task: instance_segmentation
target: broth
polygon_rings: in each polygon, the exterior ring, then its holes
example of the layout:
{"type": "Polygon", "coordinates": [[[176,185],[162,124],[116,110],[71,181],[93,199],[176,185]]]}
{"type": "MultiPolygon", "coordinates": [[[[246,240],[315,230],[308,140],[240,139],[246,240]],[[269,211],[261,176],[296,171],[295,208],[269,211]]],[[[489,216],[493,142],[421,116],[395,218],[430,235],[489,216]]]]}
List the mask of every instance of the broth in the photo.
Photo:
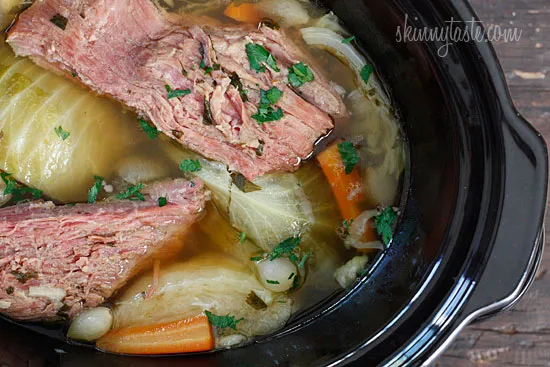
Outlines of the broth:
{"type": "MultiPolygon", "coordinates": [[[[319,142],[314,155],[294,173],[270,174],[253,182],[271,192],[261,197],[262,193],[241,194],[234,185],[226,188],[208,175],[220,167],[173,143],[166,135],[150,141],[136,123],[138,116],[116,103],[102,97],[92,96],[90,92],[57,76],[46,74],[33,81],[32,77],[43,72],[28,59],[15,60],[7,45],[1,45],[0,53],[0,103],[10,92],[22,96],[20,101],[38,103],[52,109],[51,116],[63,115],[71,105],[56,101],[55,93],[73,93],[79,97],[70,103],[81,112],[78,116],[93,116],[99,108],[116,117],[112,119],[94,119],[88,121],[85,130],[95,131],[96,136],[117,135],[115,140],[88,148],[101,155],[93,159],[78,158],[87,178],[79,181],[74,178],[49,198],[60,204],[85,201],[97,169],[115,194],[139,183],[145,184],[162,179],[198,176],[205,181],[213,196],[199,222],[195,223],[183,241],[180,255],[160,261],[159,289],[169,292],[170,287],[179,287],[166,269],[179,269],[182,280],[189,271],[185,264],[210,260],[200,260],[204,257],[219,259],[220,266],[261,279],[255,257],[267,256],[279,243],[290,237],[300,238],[299,252],[295,253],[304,267],[296,266],[295,283],[289,292],[268,292],[262,303],[279,309],[268,314],[275,320],[270,327],[258,328],[245,324],[244,330],[218,329],[217,346],[237,344],[283,325],[288,317],[274,317],[285,312],[279,304],[290,303],[292,315],[313,306],[341,288],[334,276],[335,271],[353,259],[367,254],[371,263],[377,250],[355,248],[346,242],[353,224],[344,221],[331,190],[334,184],[328,182],[315,156],[331,145],[345,140],[354,144],[359,160],[357,165],[363,186],[355,188],[367,197],[358,204],[362,212],[398,205],[400,198],[399,182],[404,168],[405,155],[404,142],[392,107],[384,103],[383,90],[371,85],[362,85],[357,73],[348,65],[343,56],[319,47],[307,45],[302,39],[299,29],[316,26],[327,12],[310,1],[287,1],[304,10],[310,20],[300,25],[288,25],[291,21],[271,15],[271,19],[304,50],[310,63],[323,72],[334,87],[342,91],[342,99],[351,113],[349,117],[335,120],[335,129],[328,137],[319,142]],[[182,159],[201,159],[204,171],[184,175],[177,166],[182,159]],[[246,339],[229,339],[238,334],[246,339]],[[97,104],[85,104],[92,97],[97,104]],[[282,211],[288,207],[290,211],[286,216],[282,211]]],[[[153,270],[149,269],[138,275],[107,304],[115,310],[115,327],[131,326],[146,322],[170,322],[170,316],[157,317],[148,313],[129,321],[116,320],[132,307],[139,311],[147,301],[142,296],[152,288],[153,270]]],[[[224,14],[228,0],[164,0],[159,3],[166,9],[189,17],[209,17],[221,24],[239,25],[224,14]]],[[[47,194],[54,184],[46,178],[37,181],[35,163],[11,157],[9,152],[0,148],[0,169],[11,173],[21,183],[40,188],[47,194]]],[[[63,127],[71,126],[71,136],[81,138],[76,125],[67,122],[63,127]]],[[[6,134],[25,134],[10,129],[3,123],[6,134]]],[[[178,301],[166,296],[167,307],[178,301]]],[[[112,196],[110,192],[102,191],[100,199],[112,196]]],[[[259,0],[267,9],[273,1],[259,0]]],[[[188,296],[202,299],[198,291],[188,296]]],[[[191,299],[181,301],[195,307],[191,299]]],[[[81,151],[76,142],[74,152],[81,151]]],[[[44,110],[34,113],[33,119],[44,110]]],[[[241,311],[236,317],[245,317],[241,311]]],[[[70,115],[64,119],[77,118],[70,115]]],[[[232,291],[228,285],[226,292],[232,291]]]]}

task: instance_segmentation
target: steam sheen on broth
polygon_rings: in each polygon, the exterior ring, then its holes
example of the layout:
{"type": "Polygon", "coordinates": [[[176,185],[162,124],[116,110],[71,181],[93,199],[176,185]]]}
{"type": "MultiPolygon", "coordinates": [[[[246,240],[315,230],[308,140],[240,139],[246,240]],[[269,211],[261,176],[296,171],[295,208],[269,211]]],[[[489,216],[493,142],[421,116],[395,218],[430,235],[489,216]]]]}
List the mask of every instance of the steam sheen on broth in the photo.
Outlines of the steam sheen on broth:
{"type": "MultiPolygon", "coordinates": [[[[370,64],[357,50],[354,36],[349,34],[334,15],[306,0],[269,0],[247,1],[211,0],[159,0],[158,5],[198,23],[238,25],[242,23],[260,23],[279,28],[303,50],[304,62],[323,73],[349,109],[349,116],[335,119],[335,129],[318,143],[311,157],[294,173],[266,174],[250,182],[228,170],[225,164],[207,159],[181,146],[143,122],[138,123],[138,116],[117,102],[96,95],[74,82],[36,65],[29,59],[16,57],[8,44],[0,44],[0,169],[3,173],[0,189],[0,206],[12,207],[18,194],[13,184],[41,191],[38,196],[59,205],[90,202],[91,187],[98,191],[94,201],[113,200],[118,193],[138,190],[160,180],[181,178],[202,180],[211,196],[201,217],[178,243],[180,251],[159,256],[103,305],[85,311],[70,322],[60,319],[68,329],[67,338],[92,343],[102,350],[140,354],[139,350],[125,349],[121,344],[153,344],[155,336],[163,344],[172,337],[157,330],[174,328],[187,332],[198,347],[152,351],[148,354],[182,353],[243,344],[255,337],[275,332],[292,318],[342,288],[348,287],[367,270],[376,255],[390,244],[400,201],[400,182],[405,163],[404,141],[393,109],[370,64]]],[[[0,1],[0,21],[6,27],[21,9],[21,1],[0,1]]],[[[31,200],[35,192],[24,191],[24,199],[31,200]]]]}

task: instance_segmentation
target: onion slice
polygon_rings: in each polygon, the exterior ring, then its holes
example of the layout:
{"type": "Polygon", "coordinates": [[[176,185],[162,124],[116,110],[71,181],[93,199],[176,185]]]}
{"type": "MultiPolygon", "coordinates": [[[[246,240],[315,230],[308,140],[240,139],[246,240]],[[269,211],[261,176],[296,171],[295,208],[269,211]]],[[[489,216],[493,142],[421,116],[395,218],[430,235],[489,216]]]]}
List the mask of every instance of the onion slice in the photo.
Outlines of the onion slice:
{"type": "Polygon", "coordinates": [[[384,246],[382,242],[377,240],[375,241],[363,242],[362,239],[368,224],[368,221],[373,218],[378,214],[377,210],[366,210],[354,220],[349,230],[350,234],[345,240],[346,246],[352,247],[358,249],[375,249],[384,250],[384,246]]]}
{"type": "Polygon", "coordinates": [[[309,45],[320,46],[326,49],[340,58],[344,58],[349,64],[356,74],[358,80],[364,91],[367,96],[370,89],[374,89],[383,103],[389,106],[390,102],[380,83],[375,75],[371,75],[366,85],[360,76],[360,72],[364,66],[368,64],[365,58],[349,43],[345,43],[343,37],[339,34],[328,28],[315,27],[301,28],[301,34],[305,42],[309,45]]]}

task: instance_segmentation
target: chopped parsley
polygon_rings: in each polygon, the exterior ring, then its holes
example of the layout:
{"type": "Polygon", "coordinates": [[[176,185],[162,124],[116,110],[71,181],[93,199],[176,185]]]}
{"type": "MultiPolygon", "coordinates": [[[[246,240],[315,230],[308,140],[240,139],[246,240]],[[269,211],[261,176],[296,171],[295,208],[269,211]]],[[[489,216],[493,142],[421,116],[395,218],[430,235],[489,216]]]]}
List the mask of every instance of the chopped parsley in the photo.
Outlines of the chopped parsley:
{"type": "Polygon", "coordinates": [[[8,286],[10,287],[6,288],[6,292],[9,296],[10,295],[14,293],[14,287],[12,286],[8,286]]]}
{"type": "Polygon", "coordinates": [[[165,85],[165,88],[167,92],[167,99],[177,98],[191,94],[191,90],[189,89],[181,90],[183,89],[178,89],[172,90],[172,89],[169,85],[165,85]]]}
{"type": "Polygon", "coordinates": [[[395,210],[391,207],[387,207],[378,214],[374,219],[376,226],[377,232],[380,237],[385,245],[388,245],[391,240],[393,236],[393,226],[397,218],[397,214],[395,210]]]}
{"type": "Polygon", "coordinates": [[[62,126],[59,126],[54,129],[56,134],[60,138],[64,141],[70,136],[70,132],[66,131],[63,130],[62,126]]]}
{"type": "Polygon", "coordinates": [[[68,22],[68,19],[60,14],[56,14],[49,20],[58,27],[63,30],[65,30],[68,22]]]}
{"type": "Polygon", "coordinates": [[[94,176],[94,182],[93,186],[89,189],[88,196],[88,203],[91,204],[95,203],[96,201],[104,180],[102,177],[98,176],[94,176]]]}
{"type": "Polygon", "coordinates": [[[265,258],[262,256],[254,256],[256,257],[252,257],[251,256],[250,261],[254,262],[263,260],[265,258]]]}
{"type": "Polygon", "coordinates": [[[160,132],[159,130],[149,124],[149,122],[143,119],[139,118],[138,117],[138,121],[141,128],[147,135],[151,140],[156,139],[158,136],[160,132]]]}
{"type": "Polygon", "coordinates": [[[295,87],[299,87],[306,83],[314,80],[314,76],[312,70],[305,64],[301,62],[295,64],[289,68],[288,80],[290,84],[295,87]]]}
{"type": "Polygon", "coordinates": [[[159,197],[158,200],[158,205],[159,207],[163,207],[167,205],[167,198],[165,197],[159,197]]]}
{"type": "Polygon", "coordinates": [[[357,152],[352,143],[348,142],[343,142],[337,145],[343,164],[344,164],[346,176],[348,175],[353,171],[355,167],[358,162],[358,156],[357,152]]]}
{"type": "Polygon", "coordinates": [[[237,324],[243,320],[245,318],[241,318],[236,320],[234,316],[227,315],[225,316],[219,316],[212,313],[206,310],[204,311],[207,317],[210,324],[217,327],[222,329],[228,327],[234,330],[236,330],[237,324]]]}
{"type": "Polygon", "coordinates": [[[304,268],[305,264],[308,259],[312,254],[312,251],[310,250],[305,254],[298,265],[298,266],[300,269],[304,268]]]}
{"type": "Polygon", "coordinates": [[[199,67],[204,70],[204,74],[206,75],[211,73],[214,70],[220,70],[221,66],[220,65],[215,63],[210,67],[206,67],[204,60],[201,60],[199,67]]]}
{"type": "Polygon", "coordinates": [[[288,255],[292,254],[293,250],[298,247],[301,241],[301,237],[289,237],[277,245],[273,250],[269,257],[270,261],[280,257],[285,254],[288,255]]]}
{"type": "Polygon", "coordinates": [[[4,190],[4,195],[12,195],[15,202],[19,202],[24,200],[26,194],[30,194],[33,199],[39,199],[42,195],[42,191],[37,189],[21,186],[10,173],[0,172],[0,177],[6,186],[4,190]]]}
{"type": "Polygon", "coordinates": [[[344,44],[348,44],[355,40],[356,37],[354,36],[350,36],[350,37],[343,39],[342,42],[344,44]]]}
{"type": "Polygon", "coordinates": [[[248,91],[243,88],[243,85],[237,73],[235,72],[234,72],[229,75],[231,80],[230,84],[237,89],[240,95],[243,102],[247,102],[248,100],[248,91]]]}
{"type": "Polygon", "coordinates": [[[280,107],[276,110],[270,105],[277,103],[280,99],[282,95],[282,91],[275,87],[274,87],[266,91],[264,90],[260,90],[260,105],[257,114],[250,116],[253,118],[260,124],[279,120],[285,115],[280,107]]]}
{"type": "Polygon", "coordinates": [[[291,273],[288,278],[288,280],[292,279],[295,275],[295,273],[291,273]]]}
{"type": "Polygon", "coordinates": [[[141,191],[143,188],[143,184],[139,183],[137,185],[129,187],[126,191],[122,192],[117,195],[116,196],[117,199],[122,200],[128,199],[131,200],[136,200],[145,201],[145,199],[141,191]]]}
{"type": "Polygon", "coordinates": [[[365,84],[368,84],[370,77],[373,72],[373,68],[372,65],[366,65],[361,69],[360,74],[360,75],[362,79],[365,84]]]}
{"type": "Polygon", "coordinates": [[[239,242],[240,244],[244,244],[244,243],[246,240],[246,233],[242,232],[241,233],[240,232],[238,236],[239,242]]]}
{"type": "Polygon", "coordinates": [[[183,172],[190,173],[200,171],[202,168],[201,164],[199,160],[188,159],[184,159],[180,164],[180,170],[183,172]]]}
{"type": "Polygon", "coordinates": [[[251,43],[246,44],[246,51],[249,61],[251,69],[257,72],[265,72],[266,70],[265,64],[272,69],[277,72],[280,72],[275,59],[269,51],[267,51],[262,45],[251,43]]]}
{"type": "Polygon", "coordinates": [[[344,231],[343,232],[344,237],[348,237],[350,234],[351,225],[353,224],[353,219],[349,219],[351,220],[344,220],[343,223],[343,227],[344,231]]]}
{"type": "Polygon", "coordinates": [[[261,187],[253,183],[245,178],[242,174],[237,172],[233,172],[232,174],[231,172],[231,177],[233,184],[239,188],[239,190],[245,193],[247,193],[261,190],[261,187]]]}
{"type": "Polygon", "coordinates": [[[266,280],[266,283],[270,284],[274,284],[276,285],[281,283],[278,281],[270,280],[266,280]]]}

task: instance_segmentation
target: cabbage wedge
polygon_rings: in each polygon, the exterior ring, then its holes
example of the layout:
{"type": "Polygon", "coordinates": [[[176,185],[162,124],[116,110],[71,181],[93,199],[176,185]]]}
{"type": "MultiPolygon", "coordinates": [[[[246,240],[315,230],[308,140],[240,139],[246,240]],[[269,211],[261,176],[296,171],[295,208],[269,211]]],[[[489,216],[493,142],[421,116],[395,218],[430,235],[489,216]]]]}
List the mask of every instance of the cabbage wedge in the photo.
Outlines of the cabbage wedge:
{"type": "Polygon", "coordinates": [[[0,45],[0,169],[11,174],[19,181],[28,186],[42,190],[47,197],[63,202],[86,201],[88,188],[93,184],[93,176],[98,175],[109,179],[116,168],[116,161],[142,138],[132,115],[123,113],[121,106],[111,101],[96,96],[67,79],[40,68],[28,59],[16,58],[8,45],[0,45]]]}

